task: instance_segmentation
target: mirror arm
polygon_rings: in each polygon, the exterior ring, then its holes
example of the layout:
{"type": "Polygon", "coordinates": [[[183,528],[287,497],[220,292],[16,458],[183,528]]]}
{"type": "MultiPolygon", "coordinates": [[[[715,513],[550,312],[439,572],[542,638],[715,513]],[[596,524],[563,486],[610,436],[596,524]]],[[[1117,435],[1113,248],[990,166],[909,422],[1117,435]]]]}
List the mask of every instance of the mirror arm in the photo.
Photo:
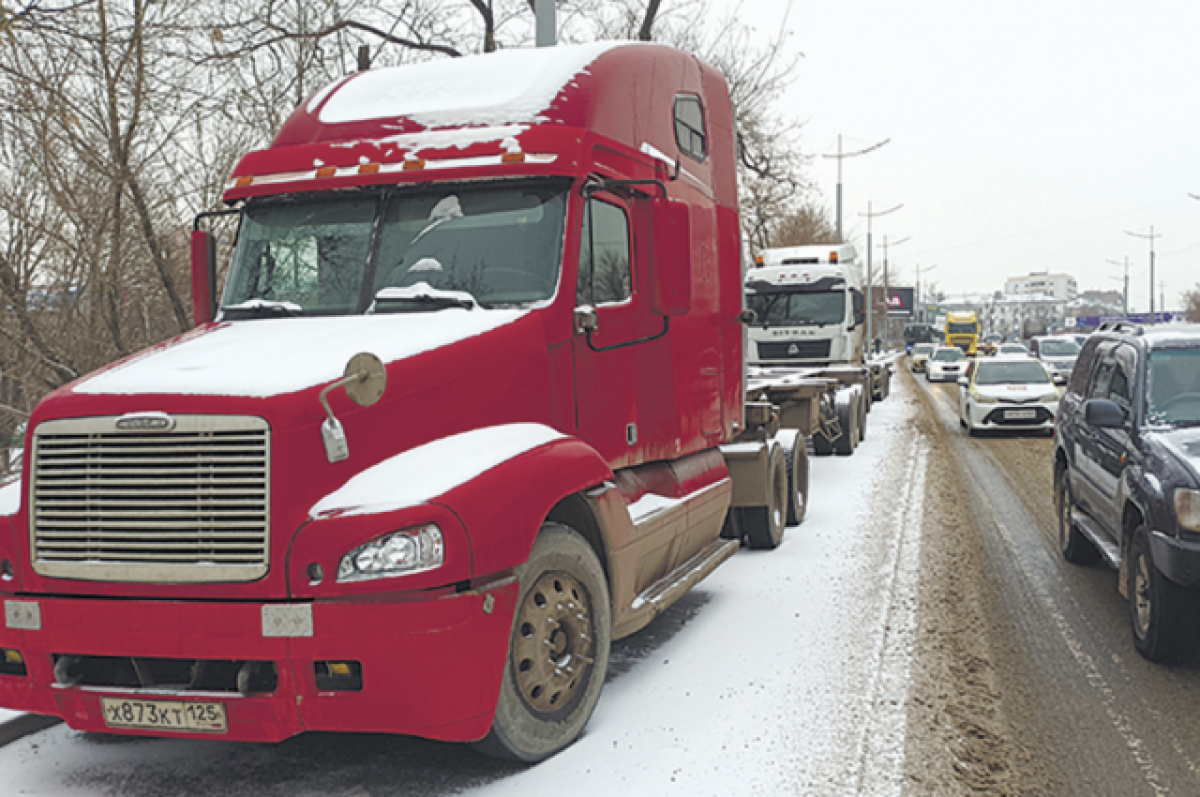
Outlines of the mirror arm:
{"type": "Polygon", "coordinates": [[[593,174],[588,177],[582,188],[582,194],[586,199],[599,191],[608,191],[615,192],[620,189],[638,186],[655,186],[660,190],[663,198],[669,198],[665,183],[658,179],[615,179],[593,174]]]}

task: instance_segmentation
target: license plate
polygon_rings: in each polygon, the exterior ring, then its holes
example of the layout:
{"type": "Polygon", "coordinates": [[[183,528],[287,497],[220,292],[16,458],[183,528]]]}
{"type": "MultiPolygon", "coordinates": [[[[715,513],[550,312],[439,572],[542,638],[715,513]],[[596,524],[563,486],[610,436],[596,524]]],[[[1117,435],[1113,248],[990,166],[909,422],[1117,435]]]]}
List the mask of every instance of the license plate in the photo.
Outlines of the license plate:
{"type": "Polygon", "coordinates": [[[145,700],[133,700],[114,698],[100,698],[107,727],[193,732],[225,733],[227,729],[225,707],[221,703],[145,700]]]}
{"type": "Polygon", "coordinates": [[[1038,416],[1036,410],[1007,410],[1005,413],[1005,418],[1011,420],[1019,420],[1034,419],[1038,416]]]}

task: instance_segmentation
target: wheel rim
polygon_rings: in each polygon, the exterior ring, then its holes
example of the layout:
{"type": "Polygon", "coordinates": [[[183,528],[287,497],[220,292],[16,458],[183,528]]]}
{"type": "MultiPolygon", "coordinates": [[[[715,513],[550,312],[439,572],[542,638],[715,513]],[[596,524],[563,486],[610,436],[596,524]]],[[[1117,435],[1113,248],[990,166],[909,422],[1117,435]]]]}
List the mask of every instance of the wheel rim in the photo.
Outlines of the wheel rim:
{"type": "Polygon", "coordinates": [[[532,711],[544,715],[556,713],[571,705],[574,698],[581,694],[594,662],[594,626],[588,595],[577,580],[562,572],[543,574],[528,592],[520,608],[512,651],[512,667],[519,694],[532,711]]]}
{"type": "Polygon", "coordinates": [[[1152,601],[1150,591],[1150,582],[1149,565],[1146,557],[1139,554],[1135,561],[1133,575],[1134,579],[1133,590],[1135,630],[1140,638],[1145,638],[1149,630],[1152,612],[1152,601]]]}

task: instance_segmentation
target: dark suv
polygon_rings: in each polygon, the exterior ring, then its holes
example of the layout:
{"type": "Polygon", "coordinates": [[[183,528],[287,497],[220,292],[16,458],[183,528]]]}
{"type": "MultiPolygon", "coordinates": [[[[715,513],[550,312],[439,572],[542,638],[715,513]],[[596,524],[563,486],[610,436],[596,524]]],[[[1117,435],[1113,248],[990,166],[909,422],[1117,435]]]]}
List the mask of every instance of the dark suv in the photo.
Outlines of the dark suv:
{"type": "Polygon", "coordinates": [[[1200,585],[1200,324],[1144,329],[1123,323],[1103,326],[1084,345],[1059,408],[1055,429],[1055,482],[1060,545],[1064,557],[1073,563],[1092,559],[1097,552],[1119,572],[1118,589],[1128,599],[1135,647],[1145,658],[1156,661],[1172,655],[1191,614],[1192,588],[1200,585]]]}

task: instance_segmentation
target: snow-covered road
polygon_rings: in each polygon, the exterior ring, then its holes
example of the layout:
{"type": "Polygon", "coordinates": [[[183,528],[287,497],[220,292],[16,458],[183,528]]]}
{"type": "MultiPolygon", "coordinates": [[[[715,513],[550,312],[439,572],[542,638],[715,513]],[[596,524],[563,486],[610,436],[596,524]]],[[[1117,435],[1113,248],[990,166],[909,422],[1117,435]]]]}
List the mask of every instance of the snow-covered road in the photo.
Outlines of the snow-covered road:
{"type": "Polygon", "coordinates": [[[0,749],[0,783],[4,794],[57,795],[245,794],[334,795],[434,794],[531,795],[568,789],[575,795],[653,795],[900,794],[905,742],[905,709],[927,451],[911,425],[916,406],[910,380],[898,380],[891,398],[872,407],[867,438],[854,456],[813,458],[809,515],[774,552],[742,551],[643,632],[614,645],[611,678],[584,736],[573,747],[528,770],[497,764],[464,747],[382,736],[340,737],[314,733],[276,745],[96,737],[57,726],[0,749]]]}

